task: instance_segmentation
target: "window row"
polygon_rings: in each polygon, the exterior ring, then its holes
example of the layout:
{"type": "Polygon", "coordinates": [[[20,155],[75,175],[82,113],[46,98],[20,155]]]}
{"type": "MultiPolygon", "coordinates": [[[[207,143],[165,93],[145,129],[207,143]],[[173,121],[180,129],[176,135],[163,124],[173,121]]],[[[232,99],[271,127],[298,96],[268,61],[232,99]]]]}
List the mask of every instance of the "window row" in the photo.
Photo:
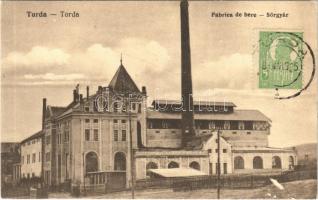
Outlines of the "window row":
{"type": "MultiPolygon", "coordinates": [[[[224,153],[227,153],[228,152],[227,149],[222,149],[223,154],[224,153]]],[[[208,153],[212,153],[212,149],[208,149],[208,153]]],[[[218,149],[215,149],[215,153],[218,153],[218,149]]]]}
{"type": "Polygon", "coordinates": [[[93,122],[94,123],[98,123],[100,121],[97,119],[91,119],[93,120],[89,119],[85,119],[85,123],[89,123],[93,122]]]}
{"type": "Polygon", "coordinates": [[[91,129],[85,129],[85,141],[98,141],[99,139],[99,133],[98,129],[93,129],[93,132],[91,132],[91,129]]]}
{"type": "MultiPolygon", "coordinates": [[[[203,120],[195,120],[195,128],[198,129],[207,129],[211,130],[215,129],[226,130],[268,130],[270,126],[267,122],[245,121],[225,121],[217,120],[213,121],[203,120]]],[[[150,129],[179,129],[181,128],[180,123],[181,125],[180,120],[174,119],[168,119],[170,120],[164,119],[165,120],[159,119],[151,119],[153,120],[148,120],[147,127],[150,129]]]]}
{"type": "MultiPolygon", "coordinates": [[[[241,156],[236,156],[234,159],[234,169],[243,169],[245,168],[244,163],[244,158],[241,156]]],[[[253,168],[254,169],[263,169],[263,161],[262,157],[258,156],[255,156],[253,159],[253,164],[252,162],[253,168]]],[[[278,156],[273,156],[272,159],[272,168],[275,169],[281,169],[282,167],[282,162],[280,157],[278,156]]],[[[293,156],[289,156],[288,159],[289,165],[288,163],[289,169],[291,169],[293,168],[295,163],[294,162],[294,158],[293,156]]]]}
{"type": "Polygon", "coordinates": [[[39,138],[38,138],[28,141],[27,142],[22,144],[22,146],[28,145],[35,144],[41,141],[41,139],[39,138]]]}
{"type": "MultiPolygon", "coordinates": [[[[94,102],[93,111],[96,112],[109,112],[111,111],[108,105],[108,101],[104,100],[101,97],[100,100],[98,102],[94,102]]],[[[123,103],[119,101],[115,101],[112,105],[112,111],[115,112],[126,112],[126,105],[123,103]]],[[[141,113],[141,103],[131,102],[130,112],[132,112],[137,113],[135,112],[141,113]]],[[[85,113],[86,112],[88,112],[92,111],[91,107],[88,105],[87,104],[84,108],[85,113]]]]}
{"type": "Polygon", "coordinates": [[[57,128],[60,129],[62,128],[62,124],[65,128],[68,128],[70,125],[70,121],[65,121],[67,122],[59,123],[57,124],[57,128]]]}
{"type": "Polygon", "coordinates": [[[64,141],[64,143],[69,142],[69,131],[65,131],[63,135],[62,133],[57,134],[57,142],[58,144],[62,144],[62,141],[64,141]]]}
{"type": "Polygon", "coordinates": [[[127,134],[126,130],[121,130],[121,134],[119,134],[119,130],[114,130],[114,141],[126,141],[127,139],[127,134]]]}
{"type": "MultiPolygon", "coordinates": [[[[35,158],[37,158],[37,154],[35,153],[31,154],[27,154],[26,157],[26,161],[25,163],[25,158],[23,155],[21,158],[21,162],[22,164],[26,164],[35,163],[37,159],[35,158]],[[32,161],[31,159],[32,157],[32,161]]],[[[41,162],[41,152],[38,152],[38,162],[41,162]]]]}

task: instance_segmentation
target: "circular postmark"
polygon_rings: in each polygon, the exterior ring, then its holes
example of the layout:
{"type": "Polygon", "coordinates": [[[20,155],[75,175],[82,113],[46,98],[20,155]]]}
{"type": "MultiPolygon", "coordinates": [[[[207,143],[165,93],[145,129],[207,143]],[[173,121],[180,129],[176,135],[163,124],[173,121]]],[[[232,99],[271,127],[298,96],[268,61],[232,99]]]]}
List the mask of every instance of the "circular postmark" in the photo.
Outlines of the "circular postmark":
{"type": "Polygon", "coordinates": [[[315,74],[315,59],[313,51],[308,43],[303,40],[303,33],[299,32],[260,32],[260,37],[259,46],[260,44],[259,59],[260,70],[259,77],[259,88],[271,88],[276,90],[275,99],[289,99],[298,96],[310,86],[315,74]],[[281,96],[279,93],[279,89],[297,89],[297,92],[290,95],[281,96]],[[311,70],[308,64],[312,65],[311,73],[307,73],[311,70]],[[305,71],[304,68],[305,62],[307,64],[305,71]],[[304,72],[306,72],[306,76],[304,76],[304,72]],[[304,86],[302,82],[306,82],[304,86]]]}

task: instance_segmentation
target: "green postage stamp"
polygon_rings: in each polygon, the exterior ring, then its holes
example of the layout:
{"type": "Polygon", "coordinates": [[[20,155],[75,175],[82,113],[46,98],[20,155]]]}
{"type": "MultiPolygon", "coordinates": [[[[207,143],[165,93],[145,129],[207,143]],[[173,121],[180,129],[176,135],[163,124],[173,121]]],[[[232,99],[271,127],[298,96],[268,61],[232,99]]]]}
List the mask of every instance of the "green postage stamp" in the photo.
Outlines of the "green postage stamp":
{"type": "Polygon", "coordinates": [[[267,88],[290,89],[302,89],[302,69],[303,63],[303,42],[302,44],[303,32],[283,32],[265,31],[261,31],[259,37],[259,88],[267,88]]]}

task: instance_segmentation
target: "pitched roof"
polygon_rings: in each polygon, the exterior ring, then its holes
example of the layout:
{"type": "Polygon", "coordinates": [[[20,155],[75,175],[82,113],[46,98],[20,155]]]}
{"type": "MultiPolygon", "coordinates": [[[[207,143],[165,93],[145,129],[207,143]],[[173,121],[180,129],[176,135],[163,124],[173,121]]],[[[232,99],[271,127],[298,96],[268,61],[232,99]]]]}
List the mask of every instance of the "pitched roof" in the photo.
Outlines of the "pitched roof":
{"type": "Polygon", "coordinates": [[[65,111],[65,107],[63,107],[51,106],[51,109],[53,116],[57,116],[61,114],[65,111]]]}
{"type": "Polygon", "coordinates": [[[118,92],[125,92],[140,93],[140,91],[128,73],[123,65],[121,64],[113,77],[109,84],[109,87],[118,92]]]}
{"type": "MultiPolygon", "coordinates": [[[[223,106],[232,107],[236,107],[236,105],[234,103],[230,102],[223,102],[207,101],[194,101],[193,104],[195,105],[199,105],[203,106],[207,105],[212,106],[223,106]]],[[[181,105],[181,101],[179,100],[166,100],[156,99],[152,101],[152,105],[158,104],[160,105],[164,104],[165,105],[181,105]]]]}
{"type": "MultiPolygon", "coordinates": [[[[232,121],[230,120],[237,121],[267,121],[271,122],[271,120],[261,112],[257,110],[236,110],[232,113],[216,113],[218,114],[212,113],[195,113],[194,115],[194,119],[201,120],[227,120],[232,121]]],[[[181,119],[181,113],[171,112],[161,112],[152,110],[148,110],[147,113],[147,118],[150,119],[181,119]]]]}
{"type": "Polygon", "coordinates": [[[151,169],[147,170],[162,177],[186,177],[195,176],[199,176],[208,175],[204,173],[204,172],[190,168],[162,168],[158,169],[151,169]]]}
{"type": "Polygon", "coordinates": [[[40,131],[39,131],[36,133],[32,135],[21,141],[21,145],[22,144],[30,140],[41,137],[43,134],[42,130],[40,131]]]}
{"type": "Polygon", "coordinates": [[[267,152],[276,153],[282,153],[286,152],[291,153],[295,153],[295,150],[293,149],[284,148],[268,147],[259,147],[255,146],[247,147],[238,147],[234,146],[233,148],[232,146],[232,152],[239,153],[256,153],[254,152],[261,153],[269,153],[267,152]]]}

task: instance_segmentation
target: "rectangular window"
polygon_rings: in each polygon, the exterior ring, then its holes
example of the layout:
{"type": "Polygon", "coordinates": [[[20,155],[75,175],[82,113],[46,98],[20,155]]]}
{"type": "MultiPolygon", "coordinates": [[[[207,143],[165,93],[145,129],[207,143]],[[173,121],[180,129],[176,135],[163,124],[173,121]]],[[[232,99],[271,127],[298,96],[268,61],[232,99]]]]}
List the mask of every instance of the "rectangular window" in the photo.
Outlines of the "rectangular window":
{"type": "Polygon", "coordinates": [[[208,153],[212,153],[212,149],[208,149],[208,153]]]}
{"type": "Polygon", "coordinates": [[[94,129],[94,140],[97,141],[98,141],[99,137],[98,139],[99,136],[98,133],[98,129],[94,129]]]}
{"type": "Polygon", "coordinates": [[[32,155],[32,163],[35,163],[36,159],[36,154],[34,152],[32,155]]]}
{"type": "Polygon", "coordinates": [[[245,121],[244,124],[245,130],[253,130],[253,122],[251,121],[245,121]]]}
{"type": "Polygon", "coordinates": [[[138,104],[138,113],[141,113],[141,104],[138,104]]]}
{"type": "Polygon", "coordinates": [[[218,149],[215,149],[215,153],[218,153],[218,149]]]}
{"type": "Polygon", "coordinates": [[[227,149],[223,149],[223,153],[227,153],[227,149]]]}
{"type": "Polygon", "coordinates": [[[122,130],[122,141],[126,141],[126,130],[122,130]]]}
{"type": "Polygon", "coordinates": [[[238,130],[238,125],[240,124],[236,121],[230,121],[230,129],[233,130],[238,130]]]}
{"type": "Polygon", "coordinates": [[[126,120],[121,120],[122,126],[121,125],[122,129],[126,129],[126,120]]]}
{"type": "Polygon", "coordinates": [[[22,156],[22,164],[24,164],[24,156],[22,156]]]}
{"type": "Polygon", "coordinates": [[[85,119],[85,123],[90,123],[90,119],[85,119]]]}
{"type": "Polygon", "coordinates": [[[27,164],[31,163],[30,162],[30,155],[27,155],[27,164]]]}
{"type": "Polygon", "coordinates": [[[225,121],[224,124],[224,128],[225,130],[229,130],[230,128],[230,122],[229,121],[225,121]]]}
{"type": "Polygon", "coordinates": [[[251,132],[247,132],[247,134],[251,134],[251,132]]]}
{"type": "Polygon", "coordinates": [[[114,141],[118,141],[118,130],[114,130],[114,141]]]}
{"type": "Polygon", "coordinates": [[[226,174],[227,174],[227,163],[223,163],[223,173],[226,174]]]}
{"type": "Polygon", "coordinates": [[[69,131],[67,131],[66,130],[65,134],[64,138],[65,136],[64,141],[67,142],[69,141],[69,131]]]}
{"type": "Polygon", "coordinates": [[[222,130],[224,127],[224,121],[215,121],[215,125],[216,129],[222,130]]]}
{"type": "Polygon", "coordinates": [[[41,162],[41,152],[39,152],[38,157],[38,161],[41,162]]]}
{"type": "Polygon", "coordinates": [[[118,121],[119,120],[115,119],[114,118],[113,123],[118,123],[118,121]]]}
{"type": "MultiPolygon", "coordinates": [[[[216,170],[216,174],[219,174],[217,173],[221,172],[221,168],[220,171],[218,169],[219,163],[216,163],[215,166],[216,170]]],[[[221,174],[222,173],[220,173],[220,174],[221,174]]]]}
{"type": "Polygon", "coordinates": [[[240,121],[238,125],[238,129],[240,130],[244,130],[244,122],[242,122],[240,121]]]}
{"type": "Polygon", "coordinates": [[[85,112],[89,112],[89,107],[85,107],[85,112]]]}
{"type": "Polygon", "coordinates": [[[49,162],[50,160],[50,152],[47,152],[45,155],[46,159],[46,162],[49,162]]]}
{"type": "Polygon", "coordinates": [[[94,119],[93,122],[94,123],[98,123],[98,119],[94,119]]]}
{"type": "Polygon", "coordinates": [[[90,140],[90,130],[89,129],[85,129],[85,140],[88,141],[90,140]]]}
{"type": "Polygon", "coordinates": [[[51,142],[51,138],[49,134],[46,138],[46,143],[48,146],[51,142]]]}

